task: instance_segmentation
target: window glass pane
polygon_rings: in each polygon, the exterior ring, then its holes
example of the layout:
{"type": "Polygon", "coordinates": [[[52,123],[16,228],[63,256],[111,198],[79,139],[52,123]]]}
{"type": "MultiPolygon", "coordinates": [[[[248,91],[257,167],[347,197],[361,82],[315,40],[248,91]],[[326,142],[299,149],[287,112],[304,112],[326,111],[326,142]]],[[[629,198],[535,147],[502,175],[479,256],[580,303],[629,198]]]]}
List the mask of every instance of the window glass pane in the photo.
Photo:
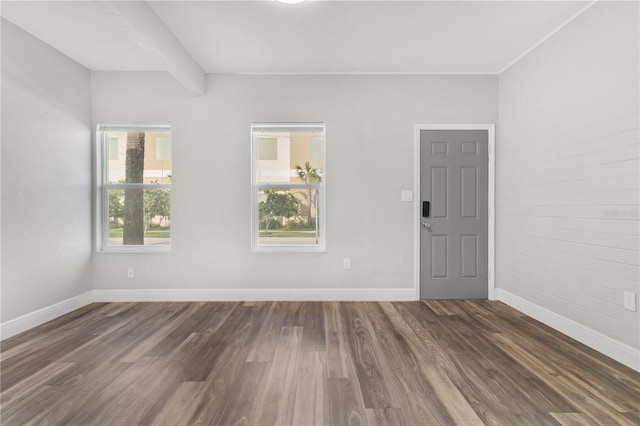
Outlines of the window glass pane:
{"type": "Polygon", "coordinates": [[[254,140],[256,145],[257,157],[254,163],[256,183],[272,183],[276,184],[291,183],[318,183],[321,179],[323,167],[321,154],[324,137],[324,131],[318,127],[307,128],[303,127],[282,127],[272,128],[264,127],[254,128],[254,140]]]}
{"type": "Polygon", "coordinates": [[[133,129],[129,131],[112,131],[106,132],[105,136],[108,141],[108,162],[107,167],[108,183],[156,183],[167,184],[171,183],[172,168],[171,147],[171,133],[167,131],[146,131],[133,129]]]}
{"type": "Polygon", "coordinates": [[[108,219],[109,233],[109,246],[136,245],[170,245],[170,189],[160,188],[154,189],[108,189],[108,201],[109,215],[108,219]]]}
{"type": "Polygon", "coordinates": [[[322,158],[322,139],[319,137],[315,137],[310,140],[310,160],[321,160],[322,158]]]}
{"type": "Polygon", "coordinates": [[[318,245],[320,232],[320,223],[318,215],[319,209],[319,188],[303,189],[295,189],[262,189],[258,191],[257,199],[258,213],[258,245],[318,245]]]}
{"type": "Polygon", "coordinates": [[[117,161],[119,157],[118,141],[118,137],[109,137],[109,147],[108,145],[109,153],[109,160],[112,161],[117,161]]]}
{"type": "Polygon", "coordinates": [[[278,138],[270,138],[262,137],[258,139],[258,156],[259,160],[264,161],[276,161],[278,158],[278,138]]]}

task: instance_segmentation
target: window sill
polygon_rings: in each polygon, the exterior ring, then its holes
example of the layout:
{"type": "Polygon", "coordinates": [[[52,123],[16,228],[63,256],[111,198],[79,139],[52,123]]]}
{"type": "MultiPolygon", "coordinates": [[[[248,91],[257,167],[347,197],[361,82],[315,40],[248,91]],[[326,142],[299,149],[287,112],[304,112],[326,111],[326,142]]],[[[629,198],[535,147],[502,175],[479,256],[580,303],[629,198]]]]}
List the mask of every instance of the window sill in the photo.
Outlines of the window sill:
{"type": "Polygon", "coordinates": [[[171,246],[126,246],[128,247],[119,246],[105,247],[107,248],[102,247],[97,250],[98,253],[162,253],[171,252],[171,246]]]}
{"type": "Polygon", "coordinates": [[[326,252],[326,248],[324,245],[320,246],[307,247],[303,246],[294,246],[272,245],[264,245],[262,246],[256,246],[252,247],[252,252],[259,253],[277,253],[281,252],[290,253],[319,253],[326,252]]]}

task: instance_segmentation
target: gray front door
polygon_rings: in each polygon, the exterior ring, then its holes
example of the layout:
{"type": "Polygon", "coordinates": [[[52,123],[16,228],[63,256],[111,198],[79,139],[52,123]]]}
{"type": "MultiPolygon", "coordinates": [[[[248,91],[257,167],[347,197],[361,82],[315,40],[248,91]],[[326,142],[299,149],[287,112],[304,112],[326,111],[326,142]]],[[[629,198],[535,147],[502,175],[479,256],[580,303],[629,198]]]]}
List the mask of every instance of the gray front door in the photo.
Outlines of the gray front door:
{"type": "Polygon", "coordinates": [[[421,254],[420,273],[420,294],[422,299],[486,299],[488,295],[488,130],[420,130],[420,191],[421,203],[420,250],[421,254]],[[429,202],[428,209],[424,202],[429,202]]]}

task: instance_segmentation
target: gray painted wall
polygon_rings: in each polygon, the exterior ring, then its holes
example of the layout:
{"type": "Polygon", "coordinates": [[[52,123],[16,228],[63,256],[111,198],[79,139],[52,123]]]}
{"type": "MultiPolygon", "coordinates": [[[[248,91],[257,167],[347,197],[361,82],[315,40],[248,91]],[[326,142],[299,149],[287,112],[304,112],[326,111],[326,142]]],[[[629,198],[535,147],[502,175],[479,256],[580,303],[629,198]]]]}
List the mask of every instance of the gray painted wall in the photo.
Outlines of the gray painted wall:
{"type": "Polygon", "coordinates": [[[91,130],[90,75],[89,71],[7,21],[2,20],[2,135],[1,160],[2,205],[1,218],[2,223],[1,320],[6,321],[51,305],[91,290],[91,130]]]}
{"type": "Polygon", "coordinates": [[[639,129],[639,63],[638,2],[601,2],[589,9],[500,76],[497,171],[497,286],[516,295],[638,349],[639,313],[623,310],[623,290],[639,292],[639,129]]]}
{"type": "Polygon", "coordinates": [[[413,203],[400,202],[400,190],[413,188],[414,170],[414,124],[419,123],[494,123],[497,119],[497,76],[249,76],[209,75],[207,96],[189,97],[167,76],[161,73],[127,73],[97,72],[92,76],[93,122],[171,122],[173,126],[174,173],[172,199],[172,253],[130,254],[97,253],[94,257],[94,288],[99,289],[282,288],[303,289],[326,288],[413,288],[414,262],[413,203]],[[252,253],[250,249],[250,122],[278,122],[282,121],[322,121],[326,123],[327,145],[327,253],[252,253]],[[352,270],[342,270],[342,257],[352,258],[352,270]],[[126,279],[127,266],[136,267],[136,279],[126,279]]]}

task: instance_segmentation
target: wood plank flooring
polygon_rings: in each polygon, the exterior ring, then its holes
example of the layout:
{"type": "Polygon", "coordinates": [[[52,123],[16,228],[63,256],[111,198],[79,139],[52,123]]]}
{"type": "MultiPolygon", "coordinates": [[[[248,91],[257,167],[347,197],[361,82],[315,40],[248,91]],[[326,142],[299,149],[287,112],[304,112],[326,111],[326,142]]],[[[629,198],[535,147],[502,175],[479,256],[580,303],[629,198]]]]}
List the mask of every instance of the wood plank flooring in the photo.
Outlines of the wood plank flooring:
{"type": "Polygon", "coordinates": [[[485,301],[426,301],[418,302],[260,302],[134,303],[92,304],[1,343],[0,421],[2,425],[44,424],[57,425],[435,425],[640,425],[640,375],[501,303],[485,301]]]}

